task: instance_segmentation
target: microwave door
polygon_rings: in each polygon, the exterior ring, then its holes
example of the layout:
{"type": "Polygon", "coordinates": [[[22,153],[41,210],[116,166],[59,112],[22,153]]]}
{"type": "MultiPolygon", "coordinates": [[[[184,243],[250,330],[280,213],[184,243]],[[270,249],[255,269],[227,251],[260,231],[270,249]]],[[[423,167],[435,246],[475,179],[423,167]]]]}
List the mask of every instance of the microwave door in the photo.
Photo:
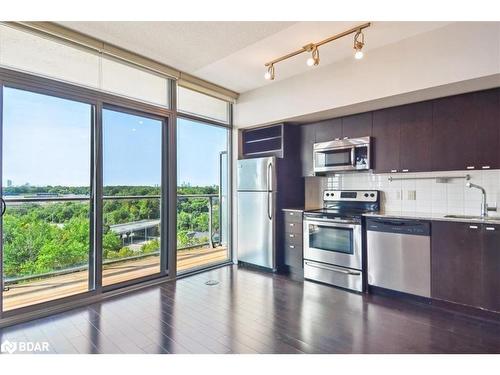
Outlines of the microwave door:
{"type": "Polygon", "coordinates": [[[354,147],[349,147],[349,148],[322,150],[316,151],[316,166],[320,168],[327,168],[346,167],[346,166],[350,167],[354,165],[355,161],[355,151],[354,147]]]}

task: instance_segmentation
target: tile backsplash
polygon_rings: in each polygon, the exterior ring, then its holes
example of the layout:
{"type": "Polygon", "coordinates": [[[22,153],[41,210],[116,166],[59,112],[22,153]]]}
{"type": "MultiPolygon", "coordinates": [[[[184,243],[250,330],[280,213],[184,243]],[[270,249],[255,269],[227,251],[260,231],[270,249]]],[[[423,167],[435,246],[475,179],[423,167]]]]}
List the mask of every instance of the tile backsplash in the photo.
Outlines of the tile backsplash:
{"type": "MultiPolygon", "coordinates": [[[[381,206],[383,210],[398,213],[413,213],[453,214],[480,215],[481,193],[478,189],[466,187],[466,180],[458,178],[451,179],[446,182],[439,182],[435,179],[426,179],[430,177],[451,176],[461,176],[470,175],[470,182],[484,187],[487,193],[487,202],[490,207],[495,207],[500,201],[500,170],[485,170],[479,171],[424,172],[420,173],[390,174],[356,173],[341,174],[325,177],[315,177],[310,179],[315,181],[306,181],[306,188],[308,183],[318,184],[324,189],[372,189],[381,191],[381,206]],[[396,178],[416,178],[418,179],[388,181],[390,176],[396,178]]],[[[500,215],[500,211],[490,212],[490,216],[500,215]]]]}

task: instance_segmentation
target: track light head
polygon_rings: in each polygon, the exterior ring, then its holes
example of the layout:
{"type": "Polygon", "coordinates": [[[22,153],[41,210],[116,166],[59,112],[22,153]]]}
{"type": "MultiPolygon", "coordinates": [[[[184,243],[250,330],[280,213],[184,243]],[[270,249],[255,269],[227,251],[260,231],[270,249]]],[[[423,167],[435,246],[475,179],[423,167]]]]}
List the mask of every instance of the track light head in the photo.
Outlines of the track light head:
{"type": "Polygon", "coordinates": [[[309,52],[311,52],[311,57],[309,57],[306,61],[307,66],[315,66],[319,65],[320,60],[319,55],[319,51],[316,45],[309,45],[304,48],[310,47],[308,48],[310,49],[305,49],[309,52]]]}
{"type": "Polygon", "coordinates": [[[270,65],[269,65],[265,74],[264,77],[267,80],[274,80],[275,78],[275,74],[274,65],[272,64],[270,65]]]}
{"type": "Polygon", "coordinates": [[[354,57],[359,60],[363,58],[364,54],[362,50],[363,47],[365,43],[364,42],[364,35],[361,29],[355,34],[354,39],[354,43],[353,47],[355,51],[354,57]]]}

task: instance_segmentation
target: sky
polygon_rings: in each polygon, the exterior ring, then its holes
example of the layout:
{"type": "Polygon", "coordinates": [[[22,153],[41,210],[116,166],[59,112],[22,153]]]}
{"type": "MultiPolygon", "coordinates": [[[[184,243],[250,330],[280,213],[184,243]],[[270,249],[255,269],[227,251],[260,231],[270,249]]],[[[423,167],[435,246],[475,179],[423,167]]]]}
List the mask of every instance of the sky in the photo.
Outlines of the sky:
{"type": "MultiPolygon", "coordinates": [[[[26,183],[37,186],[53,185],[74,186],[89,186],[90,177],[91,105],[4,87],[3,112],[3,186],[7,186],[7,180],[11,180],[15,187],[26,183]]],[[[161,173],[161,121],[110,110],[103,110],[103,173],[104,185],[159,185],[161,173]]],[[[178,185],[184,183],[201,186],[218,184],[219,172],[219,152],[227,150],[227,130],[215,126],[205,125],[185,119],[178,119],[178,185]]]]}

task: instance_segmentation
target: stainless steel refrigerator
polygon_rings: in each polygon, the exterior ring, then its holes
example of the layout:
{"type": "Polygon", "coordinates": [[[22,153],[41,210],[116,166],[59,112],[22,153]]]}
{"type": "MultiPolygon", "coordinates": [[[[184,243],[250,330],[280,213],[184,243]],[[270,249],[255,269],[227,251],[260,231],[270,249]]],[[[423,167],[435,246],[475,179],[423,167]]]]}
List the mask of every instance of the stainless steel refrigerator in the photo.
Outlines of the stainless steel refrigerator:
{"type": "Polygon", "coordinates": [[[238,261],[270,269],[275,271],[277,267],[276,254],[276,240],[275,236],[277,195],[276,172],[276,157],[271,157],[239,160],[237,168],[237,205],[238,209],[237,240],[237,251],[238,261]]]}

